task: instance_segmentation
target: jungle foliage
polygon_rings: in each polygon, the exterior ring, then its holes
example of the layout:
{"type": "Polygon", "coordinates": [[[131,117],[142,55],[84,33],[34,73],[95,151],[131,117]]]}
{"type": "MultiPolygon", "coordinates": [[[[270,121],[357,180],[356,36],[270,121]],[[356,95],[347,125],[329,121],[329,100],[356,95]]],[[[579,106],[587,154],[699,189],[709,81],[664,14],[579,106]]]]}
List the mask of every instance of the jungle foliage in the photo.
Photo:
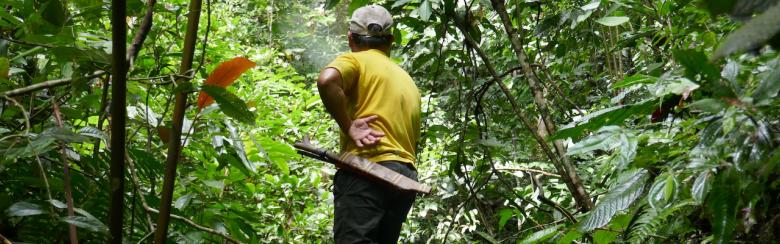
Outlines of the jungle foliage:
{"type": "MultiPolygon", "coordinates": [[[[337,128],[322,108],[314,80],[320,68],[346,49],[346,24],[354,8],[374,3],[383,5],[396,16],[393,58],[413,76],[423,95],[423,132],[418,147],[420,181],[435,188],[432,195],[419,197],[402,231],[403,243],[610,243],[771,242],[780,239],[780,98],[780,4],[775,0],[461,0],[290,0],[125,1],[128,53],[125,159],[121,230],[126,242],[150,242],[156,230],[163,196],[163,177],[172,141],[181,145],[173,188],[170,228],[164,235],[170,242],[331,243],[333,166],[298,156],[290,145],[304,137],[330,148],[337,148],[337,128]],[[182,70],[192,4],[200,6],[192,68],[182,70]],[[174,117],[175,94],[184,94],[183,120],[174,117]],[[175,123],[182,125],[181,138],[172,136],[175,123]]],[[[110,1],[70,0],[7,0],[0,3],[0,238],[31,243],[64,243],[71,237],[85,243],[104,243],[110,239],[111,166],[112,84],[112,29],[110,1]]]]}

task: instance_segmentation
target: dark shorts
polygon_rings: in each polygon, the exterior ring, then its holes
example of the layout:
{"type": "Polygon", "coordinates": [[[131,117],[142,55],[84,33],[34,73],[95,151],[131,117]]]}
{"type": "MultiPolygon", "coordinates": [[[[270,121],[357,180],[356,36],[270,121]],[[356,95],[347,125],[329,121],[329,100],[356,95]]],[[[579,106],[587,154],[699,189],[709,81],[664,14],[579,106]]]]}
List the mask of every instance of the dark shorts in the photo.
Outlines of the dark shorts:
{"type": "MultiPolygon", "coordinates": [[[[349,243],[396,243],[399,237],[401,227],[416,197],[416,192],[398,190],[390,186],[377,182],[371,181],[362,176],[339,169],[334,177],[334,202],[335,206],[334,215],[334,238],[336,244],[349,243]]],[[[417,181],[417,173],[414,168],[405,163],[397,161],[383,161],[379,163],[388,168],[404,175],[417,181]]]]}

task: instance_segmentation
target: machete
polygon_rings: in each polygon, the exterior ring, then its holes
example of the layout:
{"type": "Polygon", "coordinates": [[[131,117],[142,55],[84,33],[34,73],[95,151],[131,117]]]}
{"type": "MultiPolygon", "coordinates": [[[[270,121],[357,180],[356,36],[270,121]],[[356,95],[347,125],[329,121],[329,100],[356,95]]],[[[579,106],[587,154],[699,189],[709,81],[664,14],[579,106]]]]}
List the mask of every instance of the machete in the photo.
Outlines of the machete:
{"type": "Polygon", "coordinates": [[[372,162],[364,158],[347,153],[339,155],[320,148],[310,143],[308,138],[294,144],[297,151],[301,155],[336,165],[338,168],[347,170],[370,178],[373,180],[390,185],[401,190],[413,191],[425,194],[430,194],[431,187],[420,183],[377,163],[372,162]]]}

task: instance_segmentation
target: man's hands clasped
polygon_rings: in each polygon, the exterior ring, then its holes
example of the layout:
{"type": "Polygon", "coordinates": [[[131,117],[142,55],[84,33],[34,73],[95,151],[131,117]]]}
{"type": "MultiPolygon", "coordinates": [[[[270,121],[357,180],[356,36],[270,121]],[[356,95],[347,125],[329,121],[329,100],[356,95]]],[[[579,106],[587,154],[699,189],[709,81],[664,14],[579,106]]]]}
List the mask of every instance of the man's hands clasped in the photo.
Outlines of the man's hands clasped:
{"type": "Polygon", "coordinates": [[[376,115],[366,117],[357,119],[352,122],[349,129],[349,136],[355,143],[359,147],[375,145],[385,134],[381,131],[375,130],[368,125],[379,117],[376,115]]]}

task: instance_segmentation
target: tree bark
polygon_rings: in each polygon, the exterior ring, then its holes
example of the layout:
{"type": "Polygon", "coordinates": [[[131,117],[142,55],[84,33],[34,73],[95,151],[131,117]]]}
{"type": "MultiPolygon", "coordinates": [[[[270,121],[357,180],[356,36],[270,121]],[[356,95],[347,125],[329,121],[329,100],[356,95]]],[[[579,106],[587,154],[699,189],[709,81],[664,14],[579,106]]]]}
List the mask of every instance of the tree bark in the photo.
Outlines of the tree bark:
{"type": "Polygon", "coordinates": [[[109,242],[118,244],[122,243],[124,200],[125,139],[126,135],[126,77],[128,68],[126,54],[126,46],[127,32],[125,19],[126,17],[126,2],[123,0],[113,0],[111,8],[112,12],[111,24],[112,28],[112,79],[111,120],[112,122],[110,144],[111,148],[110,187],[111,203],[109,213],[109,229],[111,237],[109,242]]]}
{"type": "MultiPolygon", "coordinates": [[[[169,148],[168,148],[163,186],[156,231],[155,236],[155,243],[162,244],[166,241],[171,208],[172,197],[175,180],[177,163],[178,163],[181,151],[181,135],[183,124],[183,119],[186,111],[187,103],[187,95],[189,91],[181,90],[176,93],[174,109],[172,121],[173,121],[172,132],[170,133],[169,148]]],[[[201,0],[191,0],[189,8],[188,21],[187,29],[184,42],[182,62],[179,70],[180,74],[185,75],[190,71],[192,65],[200,15],[202,2],[201,0]]],[[[179,85],[183,82],[189,82],[185,79],[179,78],[179,85]]]]}
{"type": "MultiPolygon", "coordinates": [[[[543,122],[547,131],[547,135],[541,134],[540,136],[546,140],[547,136],[556,133],[556,127],[549,112],[548,102],[544,96],[544,89],[540,85],[540,81],[531,67],[529,63],[521,41],[516,30],[512,25],[511,20],[505,8],[503,0],[491,0],[494,10],[498,13],[511,44],[524,73],[530,89],[533,94],[535,104],[539,110],[543,122]]],[[[559,173],[563,175],[569,189],[572,193],[579,208],[585,211],[592,209],[594,205],[584,187],[572,164],[566,154],[566,149],[560,139],[553,142],[553,143],[564,171],[559,173]]]]}

